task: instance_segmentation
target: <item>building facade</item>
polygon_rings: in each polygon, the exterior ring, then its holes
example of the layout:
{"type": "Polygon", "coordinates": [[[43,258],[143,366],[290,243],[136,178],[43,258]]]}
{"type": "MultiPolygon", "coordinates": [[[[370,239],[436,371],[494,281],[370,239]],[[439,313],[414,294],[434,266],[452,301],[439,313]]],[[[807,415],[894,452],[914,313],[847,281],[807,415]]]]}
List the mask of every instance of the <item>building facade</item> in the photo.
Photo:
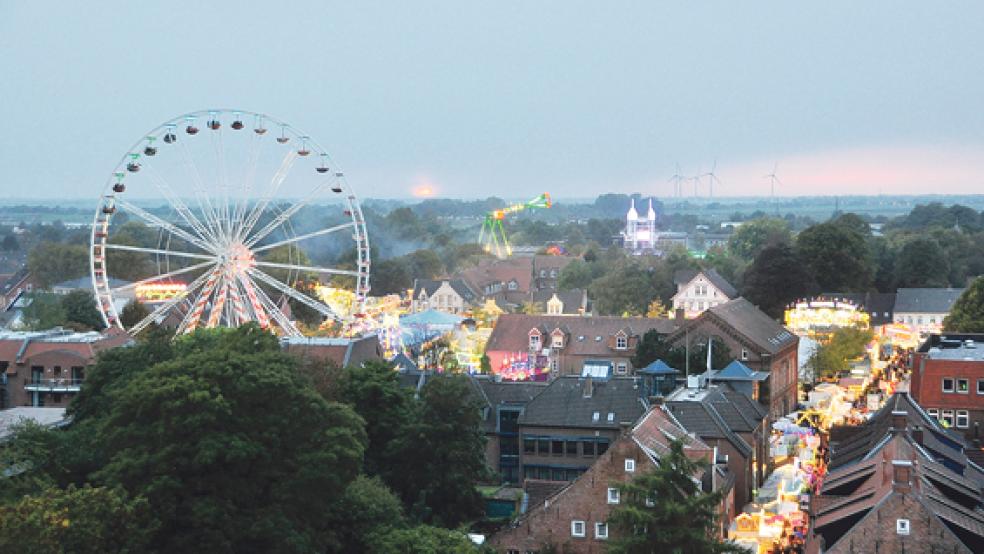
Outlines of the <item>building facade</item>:
{"type": "Polygon", "coordinates": [[[725,344],[733,356],[749,369],[768,373],[770,377],[759,384],[761,396],[760,401],[768,407],[770,420],[774,421],[793,410],[797,404],[799,338],[760,310],[744,298],[740,297],[706,310],[696,318],[685,322],[667,338],[674,347],[694,346],[712,340],[717,344],[725,344]]]}
{"type": "Polygon", "coordinates": [[[672,307],[674,311],[683,310],[684,316],[688,318],[695,318],[709,308],[714,307],[733,299],[738,296],[736,289],[714,269],[705,270],[682,270],[675,272],[674,281],[677,287],[677,291],[672,298],[672,307]]]}
{"type": "Polygon", "coordinates": [[[545,372],[551,375],[592,375],[599,377],[632,375],[635,369],[631,362],[640,339],[648,330],[655,329],[665,335],[676,328],[677,322],[668,319],[646,318],[627,318],[607,316],[575,317],[547,315],[503,314],[498,319],[486,345],[486,350],[493,373],[522,371],[527,374],[545,372]]]}
{"type": "Polygon", "coordinates": [[[129,344],[133,340],[124,333],[111,331],[106,333],[92,332],[81,333],[58,328],[47,331],[27,332],[0,332],[0,372],[2,376],[0,396],[0,407],[5,408],[20,406],[47,407],[66,407],[80,389],[85,378],[86,369],[95,361],[97,354],[103,350],[129,344]]]}
{"type": "Polygon", "coordinates": [[[432,309],[452,314],[459,315],[472,308],[478,298],[478,294],[474,291],[461,279],[445,280],[435,280],[415,279],[411,302],[411,310],[415,313],[432,309]]]}
{"type": "Polygon", "coordinates": [[[980,439],[984,424],[984,334],[933,334],[913,353],[912,360],[910,390],[913,397],[928,413],[946,426],[964,435],[969,439],[980,439]]]}
{"type": "Polygon", "coordinates": [[[943,321],[950,311],[953,304],[962,294],[965,289],[945,288],[898,288],[894,308],[894,315],[895,323],[905,325],[921,339],[933,333],[941,333],[943,321]]]}

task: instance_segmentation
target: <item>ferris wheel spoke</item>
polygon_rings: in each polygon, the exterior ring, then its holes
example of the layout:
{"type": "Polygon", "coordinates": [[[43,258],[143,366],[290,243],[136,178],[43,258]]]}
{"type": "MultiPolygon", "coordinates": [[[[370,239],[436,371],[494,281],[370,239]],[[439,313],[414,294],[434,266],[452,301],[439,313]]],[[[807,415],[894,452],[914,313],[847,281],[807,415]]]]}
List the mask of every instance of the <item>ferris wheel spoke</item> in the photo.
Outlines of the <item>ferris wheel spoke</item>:
{"type": "Polygon", "coordinates": [[[250,247],[272,232],[313,200],[318,191],[332,181],[325,181],[316,186],[306,197],[296,202],[279,214],[264,227],[243,243],[248,247],[250,247]]]}
{"type": "Polygon", "coordinates": [[[210,300],[223,271],[222,266],[217,266],[210,272],[202,275],[204,286],[190,309],[185,315],[174,334],[178,335],[195,330],[205,310],[206,304],[210,300]]]}
{"type": "Polygon", "coordinates": [[[241,241],[245,239],[249,233],[259,220],[265,210],[276,195],[298,157],[297,152],[291,149],[285,156],[280,166],[271,180],[271,189],[264,199],[259,202],[250,213],[250,215],[237,232],[237,238],[241,241]]]}
{"type": "Polygon", "coordinates": [[[159,255],[200,259],[209,260],[214,262],[219,260],[215,255],[196,254],[177,251],[149,248],[137,247],[119,244],[105,244],[104,246],[108,249],[143,253],[159,255]]]}
{"type": "Polygon", "coordinates": [[[196,193],[196,199],[203,216],[212,232],[212,236],[217,237],[221,234],[215,210],[211,203],[206,187],[199,171],[184,141],[181,141],[179,149],[181,151],[183,160],[186,170],[191,178],[191,181],[195,183],[196,193]]]}
{"type": "Polygon", "coordinates": [[[154,226],[159,227],[168,231],[203,249],[210,252],[214,251],[214,247],[189,233],[183,229],[124,200],[117,199],[117,204],[154,226]]]}
{"type": "Polygon", "coordinates": [[[322,303],[311,298],[256,268],[253,268],[248,271],[253,276],[289,296],[328,317],[335,319],[338,317],[329,307],[322,303]]]}
{"type": "Polygon", "coordinates": [[[111,292],[117,293],[136,288],[142,285],[155,282],[178,275],[204,268],[215,264],[213,262],[205,262],[172,271],[159,275],[126,284],[116,288],[111,289],[111,292]]]}
{"type": "Polygon", "coordinates": [[[185,202],[174,193],[173,189],[168,183],[155,169],[152,164],[146,164],[148,171],[156,187],[173,206],[186,222],[190,226],[197,232],[201,239],[216,242],[216,237],[212,234],[211,230],[205,227],[189,208],[185,202]]]}
{"type": "Polygon", "coordinates": [[[293,237],[256,248],[252,248],[252,252],[255,253],[272,249],[281,246],[324,235],[356,226],[354,222],[347,223],[324,229],[310,233],[293,237]]]}
{"type": "Polygon", "coordinates": [[[262,305],[261,309],[265,307],[266,311],[286,333],[292,336],[304,336],[297,328],[276,305],[264,291],[260,287],[255,288],[259,300],[262,305]]]}
{"type": "MultiPolygon", "coordinates": [[[[243,190],[241,202],[237,202],[237,208],[234,221],[243,222],[248,212],[249,207],[248,200],[255,177],[257,164],[259,159],[260,145],[259,135],[254,134],[250,143],[250,152],[242,180],[243,190]]],[[[239,232],[237,228],[237,237],[239,232]]]]}
{"type": "Polygon", "coordinates": [[[281,269],[298,270],[298,271],[328,274],[352,276],[358,277],[360,272],[352,270],[344,270],[314,266],[309,266],[293,264],[288,264],[275,262],[255,261],[254,264],[258,266],[281,269]]]}
{"type": "Polygon", "coordinates": [[[141,332],[147,326],[151,323],[157,320],[180,303],[185,300],[187,296],[203,284],[208,274],[206,273],[193,281],[186,289],[183,294],[178,295],[173,298],[168,300],[135,325],[131,327],[129,331],[131,335],[135,335],[141,332]]]}

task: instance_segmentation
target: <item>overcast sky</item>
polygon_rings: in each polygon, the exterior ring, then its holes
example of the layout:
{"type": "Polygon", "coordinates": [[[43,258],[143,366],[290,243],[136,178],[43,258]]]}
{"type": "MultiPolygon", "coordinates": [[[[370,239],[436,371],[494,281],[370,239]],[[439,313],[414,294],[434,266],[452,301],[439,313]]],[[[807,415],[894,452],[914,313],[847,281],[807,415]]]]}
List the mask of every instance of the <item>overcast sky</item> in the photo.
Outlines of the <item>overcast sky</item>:
{"type": "Polygon", "coordinates": [[[431,187],[438,196],[531,196],[545,189],[558,197],[592,197],[603,192],[640,192],[667,197],[677,162],[685,175],[708,170],[717,159],[716,196],[768,194],[767,175],[778,162],[779,194],[978,193],[984,189],[984,3],[978,1],[672,2],[463,2],[54,2],[0,0],[0,193],[6,197],[97,197],[110,171],[129,146],[158,123],[185,112],[223,105],[278,115],[314,136],[345,169],[350,183],[362,197],[408,197],[415,188],[431,187]]]}

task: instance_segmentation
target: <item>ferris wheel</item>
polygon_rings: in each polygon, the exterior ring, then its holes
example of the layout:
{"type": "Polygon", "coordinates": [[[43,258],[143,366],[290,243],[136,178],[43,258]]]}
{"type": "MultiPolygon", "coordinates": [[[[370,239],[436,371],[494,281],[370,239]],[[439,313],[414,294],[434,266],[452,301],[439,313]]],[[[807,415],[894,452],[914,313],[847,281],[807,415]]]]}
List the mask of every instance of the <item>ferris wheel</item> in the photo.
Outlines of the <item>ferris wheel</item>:
{"type": "Polygon", "coordinates": [[[295,314],[303,312],[316,322],[360,316],[369,287],[370,250],[360,203],[327,153],[310,137],[286,123],[266,115],[240,110],[208,110],[177,117],[153,129],[130,148],[112,173],[96,208],[91,235],[90,268],[97,304],[105,324],[138,333],[153,323],[175,326],[176,335],[204,327],[237,326],[250,321],[284,336],[303,335],[295,314]],[[344,311],[323,301],[314,291],[326,285],[351,291],[351,305],[344,311]],[[135,300],[145,304],[147,311],[127,321],[120,315],[126,302],[135,300]]]}

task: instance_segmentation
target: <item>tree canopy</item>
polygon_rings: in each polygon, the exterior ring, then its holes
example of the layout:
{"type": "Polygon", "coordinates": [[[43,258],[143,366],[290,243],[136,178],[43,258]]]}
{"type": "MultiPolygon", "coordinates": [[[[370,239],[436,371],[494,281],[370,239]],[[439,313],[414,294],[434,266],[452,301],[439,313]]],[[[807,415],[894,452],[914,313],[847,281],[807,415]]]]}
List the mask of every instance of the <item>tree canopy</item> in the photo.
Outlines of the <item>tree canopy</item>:
{"type": "Polygon", "coordinates": [[[742,290],[742,295],[771,317],[780,319],[786,305],[795,300],[820,292],[817,284],[795,249],[786,243],[778,243],[763,248],[745,272],[742,290]]]}
{"type": "Polygon", "coordinates": [[[984,333],[984,277],[978,277],[966,289],[953,305],[949,314],[944,321],[944,330],[951,332],[974,333],[984,333]]]}

